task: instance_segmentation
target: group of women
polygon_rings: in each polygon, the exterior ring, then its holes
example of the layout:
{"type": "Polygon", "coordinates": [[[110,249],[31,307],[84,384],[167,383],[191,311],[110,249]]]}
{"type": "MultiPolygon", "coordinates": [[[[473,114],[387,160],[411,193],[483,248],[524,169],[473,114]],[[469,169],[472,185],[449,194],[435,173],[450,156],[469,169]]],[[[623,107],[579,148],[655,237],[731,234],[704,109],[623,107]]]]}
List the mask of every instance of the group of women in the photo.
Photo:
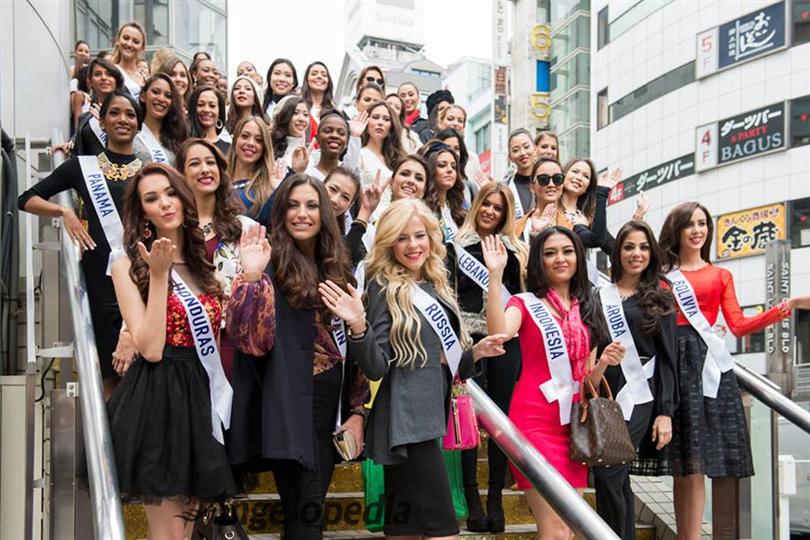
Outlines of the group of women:
{"type": "MultiPolygon", "coordinates": [[[[383,70],[372,65],[360,72],[353,111],[337,110],[328,69],[320,61],[307,66],[300,89],[295,66],[285,58],[272,62],[264,82],[251,63],[242,62],[227,101],[216,87],[212,62],[201,55],[188,70],[178,58],[166,58],[148,78],[135,73],[146,39],[137,23],[126,23],[119,32],[112,63],[97,57],[87,65],[88,110],[79,115],[72,157],[18,199],[21,210],[62,219],[68,233],[81,249],[101,370],[104,379],[119,482],[124,499],[144,502],[151,538],[182,538],[195,507],[248,492],[256,472],[273,471],[284,510],[285,538],[320,538],[325,495],[339,456],[332,445],[335,434],[352,441],[350,458],[367,457],[384,466],[386,504],[408,509],[407,520],[384,523],[387,536],[443,538],[459,534],[441,448],[452,384],[474,377],[531,442],[575,489],[586,488],[589,468],[569,458],[571,410],[580,386],[606,379],[621,406],[638,455],[633,472],[674,475],[678,532],[683,539],[699,539],[703,505],[703,478],[753,475],[748,435],[730,355],[711,330],[721,308],[732,333],[746,335],[810,306],[810,298],[791,299],[753,318],[741,315],[730,272],[709,262],[713,225],[708,209],[692,201],[672,209],[657,239],[644,220],[647,202],[641,197],[635,216],[612,237],[606,226],[606,200],[616,177],[600,176],[589,158],[574,158],[561,167],[557,137],[518,129],[509,138],[510,177],[496,183],[482,174],[464,144],[465,112],[445,89],[428,98],[429,119],[420,118],[420,91],[410,82],[387,96],[383,70]],[[600,248],[611,257],[611,283],[595,290],[597,274],[587,250],[600,248]],[[82,216],[47,199],[68,188],[78,191],[82,216]],[[379,381],[370,406],[370,381],[379,381]]],[[[486,511],[481,504],[476,477],[477,449],[464,451],[462,461],[469,530],[499,532],[505,529],[502,496],[508,459],[490,443],[486,511]]],[[[630,465],[593,468],[598,511],[622,538],[635,538],[630,465]]],[[[519,471],[511,473],[525,492],[542,539],[572,538],[569,528],[519,471]]]]}

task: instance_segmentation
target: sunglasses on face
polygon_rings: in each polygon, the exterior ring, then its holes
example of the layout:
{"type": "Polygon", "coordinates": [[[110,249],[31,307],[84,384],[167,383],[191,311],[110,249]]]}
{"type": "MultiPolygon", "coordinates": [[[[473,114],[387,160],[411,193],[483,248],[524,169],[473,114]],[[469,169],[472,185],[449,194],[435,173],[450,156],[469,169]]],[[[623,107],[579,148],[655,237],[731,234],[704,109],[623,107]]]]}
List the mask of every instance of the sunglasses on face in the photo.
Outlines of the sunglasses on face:
{"type": "Polygon", "coordinates": [[[540,174],[534,177],[534,181],[538,183],[542,186],[548,186],[552,181],[555,186],[561,186],[564,182],[564,174],[559,173],[552,175],[544,174],[540,174]]]}
{"type": "Polygon", "coordinates": [[[376,78],[372,76],[366,76],[365,81],[371,83],[375,83],[381,86],[384,84],[384,80],[380,78],[376,78]]]}

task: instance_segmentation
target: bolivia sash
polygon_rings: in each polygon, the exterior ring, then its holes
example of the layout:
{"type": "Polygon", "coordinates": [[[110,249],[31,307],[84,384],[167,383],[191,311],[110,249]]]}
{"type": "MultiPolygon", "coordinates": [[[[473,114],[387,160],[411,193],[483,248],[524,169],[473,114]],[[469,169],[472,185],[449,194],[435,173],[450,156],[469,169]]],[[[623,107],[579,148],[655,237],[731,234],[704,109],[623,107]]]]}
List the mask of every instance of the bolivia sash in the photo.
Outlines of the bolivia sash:
{"type": "Polygon", "coordinates": [[[196,295],[192,293],[180,276],[176,271],[172,270],[171,275],[174,286],[174,291],[180,300],[186,312],[187,319],[192,333],[197,354],[208,376],[209,381],[211,408],[212,434],[219,443],[224,445],[223,426],[228,429],[230,424],[233,390],[226,377],[222,365],[213,329],[205,309],[196,295]]]}
{"type": "Polygon", "coordinates": [[[602,309],[609,328],[612,339],[621,343],[625,348],[625,355],[620,365],[626,382],[624,386],[618,394],[616,400],[621,407],[626,421],[630,420],[635,405],[647,403],[654,400],[647,381],[654,372],[655,358],[651,359],[646,365],[642,365],[641,360],[625,316],[620,295],[617,286],[611,283],[600,289],[599,293],[602,305],[602,309]]]}
{"type": "Polygon", "coordinates": [[[439,301],[414,284],[413,288],[412,301],[414,306],[427,320],[440,340],[447,362],[453,376],[455,377],[461,360],[462,352],[459,338],[453,329],[447,313],[439,301]]]}
{"type": "Polygon", "coordinates": [[[716,335],[701,311],[694,289],[679,269],[675,269],[666,275],[672,284],[673,292],[681,311],[700,336],[708,348],[702,373],[703,396],[716,399],[720,381],[721,375],[734,367],[734,360],[720,337],[716,335]]]}
{"type": "Polygon", "coordinates": [[[96,156],[78,156],[79,163],[86,186],[95,211],[111,250],[106,274],[111,275],[111,265],[114,260],[125,255],[123,244],[124,231],[120,217],[114,203],[105,178],[101,170],[96,156]]]}
{"type": "Polygon", "coordinates": [[[540,385],[540,390],[549,403],[557,401],[559,406],[560,425],[566,425],[570,423],[571,410],[574,396],[579,390],[579,383],[574,381],[569,357],[561,328],[542,301],[532,293],[521,293],[516,296],[522,300],[527,310],[540,331],[542,336],[551,379],[540,385]]]}

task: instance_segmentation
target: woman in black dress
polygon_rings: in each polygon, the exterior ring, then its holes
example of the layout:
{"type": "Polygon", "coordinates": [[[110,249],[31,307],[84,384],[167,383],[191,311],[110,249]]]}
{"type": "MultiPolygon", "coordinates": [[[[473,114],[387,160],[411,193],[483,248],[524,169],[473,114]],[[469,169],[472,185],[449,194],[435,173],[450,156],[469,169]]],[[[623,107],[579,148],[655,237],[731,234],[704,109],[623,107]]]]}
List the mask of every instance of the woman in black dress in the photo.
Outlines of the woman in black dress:
{"type": "Polygon", "coordinates": [[[639,449],[639,459],[632,468],[630,464],[593,468],[597,511],[623,540],[635,539],[634,501],[629,474],[670,474],[669,461],[662,451],[672,438],[672,418],[678,402],[675,343],[676,337],[674,303],[670,291],[660,285],[666,281],[660,271],[660,250],[650,227],[642,221],[630,221],[620,229],[611,258],[613,283],[600,290],[602,308],[613,338],[625,344],[625,356],[621,365],[606,367],[605,377],[615,398],[621,405],[634,446],[639,449]],[[635,383],[627,384],[628,378],[635,383]]]}
{"type": "MultiPolygon", "coordinates": [[[[130,180],[142,166],[142,162],[133,153],[133,140],[142,126],[143,116],[137,102],[127,93],[115,91],[105,99],[100,111],[101,126],[108,135],[107,147],[97,157],[87,156],[71,158],[61,165],[49,176],[22,194],[18,200],[19,209],[44,217],[62,217],[67,232],[83,251],[81,265],[88,287],[88,296],[105,391],[108,396],[117,379],[116,369],[122,373],[132,358],[131,346],[115,352],[121,326],[121,319],[111,280],[107,273],[111,250],[107,233],[111,229],[103,227],[88,189],[88,183],[85,179],[87,165],[100,169],[116,213],[120,215],[124,190],[130,180]],[[48,201],[50,197],[68,189],[75,189],[84,203],[81,219],[71,209],[48,201]],[[88,226],[86,231],[81,220],[88,220],[88,226]]],[[[105,221],[112,216],[105,205],[105,221]]],[[[122,247],[120,238],[113,241],[118,247],[122,247]]]]}

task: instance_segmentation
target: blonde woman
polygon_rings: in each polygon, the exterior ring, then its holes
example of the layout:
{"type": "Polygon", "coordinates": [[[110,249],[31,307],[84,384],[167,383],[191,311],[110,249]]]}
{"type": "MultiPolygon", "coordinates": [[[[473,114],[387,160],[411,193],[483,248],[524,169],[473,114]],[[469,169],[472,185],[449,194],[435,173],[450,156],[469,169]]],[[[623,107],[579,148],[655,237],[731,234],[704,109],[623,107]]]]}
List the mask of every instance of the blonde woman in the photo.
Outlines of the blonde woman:
{"type": "MultiPolygon", "coordinates": [[[[448,245],[448,262],[449,278],[459,304],[462,319],[475,343],[487,335],[486,306],[491,301],[503,304],[511,295],[522,292],[529,248],[515,235],[514,199],[507,184],[493,182],[483,186],[476,196],[453,243],[448,245]],[[487,274],[483,253],[483,238],[498,236],[506,247],[507,263],[504,270],[502,295],[490,299],[486,291],[487,283],[481,277],[487,274]]],[[[467,529],[473,532],[503,532],[505,528],[502,500],[507,464],[506,457],[496,445],[490,445],[488,450],[489,470],[486,516],[480,503],[476,473],[478,456],[478,448],[462,451],[462,465],[465,494],[469,510],[467,529]]],[[[508,412],[521,361],[520,347],[517,338],[506,342],[504,356],[491,361],[481,361],[480,373],[475,379],[486,391],[489,396],[504,412],[508,412]]]]}
{"type": "Polygon", "coordinates": [[[470,349],[470,341],[460,321],[458,306],[448,281],[444,261],[446,254],[438,221],[429,208],[419,200],[402,200],[391,204],[383,213],[378,223],[375,242],[368,257],[368,318],[359,292],[350,286],[348,294],[329,280],[319,286],[324,304],[349,325],[349,351],[370,379],[382,381],[367,427],[366,455],[383,466],[386,490],[392,509],[407,509],[405,523],[385,523],[385,536],[455,537],[459,531],[454,512],[450,488],[441,451],[440,438],[445,434],[452,376],[457,373],[464,379],[475,374],[475,360],[502,354],[505,335],[488,336],[470,349]]]}
{"type": "Polygon", "coordinates": [[[142,59],[146,45],[146,35],[143,27],[138,22],[130,21],[123,24],[118,31],[112,56],[112,62],[121,72],[124,78],[124,85],[131,95],[137,100],[140,96],[141,88],[145,82],[145,78],[139,69],[138,62],[142,59]]]}
{"type": "Polygon", "coordinates": [[[261,117],[250,116],[238,122],[233,133],[233,142],[228,153],[228,175],[233,181],[233,185],[246,209],[246,215],[266,225],[269,219],[271,207],[270,195],[283,178],[283,172],[278,171],[275,163],[269,127],[261,117]]]}

